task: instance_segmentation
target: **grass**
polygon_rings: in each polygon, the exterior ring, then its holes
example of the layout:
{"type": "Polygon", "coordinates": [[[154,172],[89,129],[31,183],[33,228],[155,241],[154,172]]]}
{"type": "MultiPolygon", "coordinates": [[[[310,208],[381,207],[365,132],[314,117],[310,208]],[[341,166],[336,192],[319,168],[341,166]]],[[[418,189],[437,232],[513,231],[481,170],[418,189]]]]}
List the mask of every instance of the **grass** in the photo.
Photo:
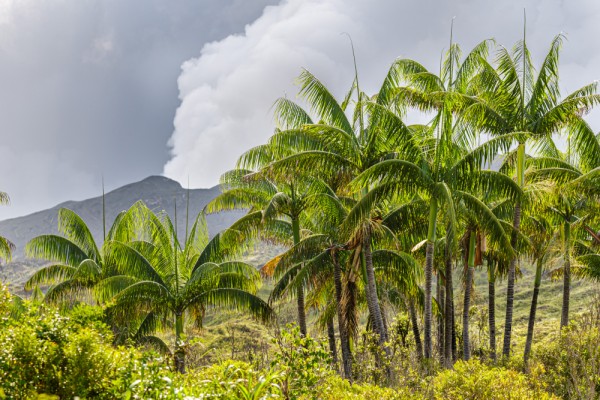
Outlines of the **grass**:
{"type": "MultiPolygon", "coordinates": [[[[563,287],[562,280],[553,280],[546,274],[542,279],[538,300],[538,304],[534,329],[534,343],[546,341],[550,335],[559,331],[562,305],[562,295],[563,287]]],[[[515,286],[513,318],[513,324],[512,347],[515,354],[522,352],[525,344],[534,282],[535,269],[524,262],[521,267],[521,276],[517,278],[515,286]]],[[[570,310],[570,320],[576,319],[581,314],[589,310],[591,301],[598,298],[600,291],[600,286],[592,282],[581,280],[572,280],[571,285],[570,310]]],[[[500,352],[503,341],[506,301],[506,280],[496,280],[496,308],[497,345],[500,352]]],[[[488,293],[487,271],[478,269],[475,276],[475,306],[479,313],[485,314],[485,319],[487,323],[488,293]]],[[[472,316],[470,320],[471,326],[476,325],[477,317],[472,316]]],[[[462,292],[460,299],[454,300],[462,307],[462,292]]],[[[462,312],[462,308],[456,311],[458,315],[462,312]]]]}

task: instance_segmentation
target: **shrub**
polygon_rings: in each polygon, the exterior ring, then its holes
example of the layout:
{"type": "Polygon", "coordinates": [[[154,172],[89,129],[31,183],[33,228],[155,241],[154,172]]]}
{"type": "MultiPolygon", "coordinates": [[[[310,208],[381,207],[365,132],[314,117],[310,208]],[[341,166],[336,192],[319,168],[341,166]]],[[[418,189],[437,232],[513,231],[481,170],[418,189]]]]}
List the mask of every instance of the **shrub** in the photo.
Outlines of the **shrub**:
{"type": "Polygon", "coordinates": [[[466,362],[460,361],[456,363],[453,370],[447,370],[437,375],[433,380],[433,398],[438,399],[480,399],[484,400],[517,399],[552,399],[553,397],[544,391],[538,386],[530,383],[527,376],[517,371],[498,367],[489,367],[476,360],[466,362]]]}
{"type": "Polygon", "coordinates": [[[584,327],[573,322],[568,328],[563,328],[557,339],[535,347],[534,360],[541,363],[547,372],[541,376],[551,392],[563,398],[578,398],[585,399],[598,398],[600,394],[600,330],[596,327],[584,327]]]}
{"type": "Polygon", "coordinates": [[[348,399],[375,400],[414,400],[424,398],[421,392],[413,392],[407,388],[384,388],[366,383],[362,384],[351,384],[337,375],[333,375],[328,377],[316,388],[312,394],[307,394],[301,399],[312,399],[317,398],[321,400],[344,400],[348,399]]]}
{"type": "Polygon", "coordinates": [[[256,371],[247,363],[236,361],[227,361],[179,377],[186,395],[201,398],[228,399],[261,399],[284,398],[281,384],[282,380],[282,373],[278,371],[256,371]]]}
{"type": "Polygon", "coordinates": [[[9,315],[9,308],[4,307],[0,327],[0,398],[21,399],[38,398],[41,394],[48,396],[55,395],[61,398],[94,398],[103,399],[126,398],[176,398],[171,396],[175,391],[168,382],[170,372],[165,362],[152,355],[143,354],[134,349],[116,348],[111,347],[112,335],[102,320],[101,309],[88,306],[77,306],[69,312],[69,317],[62,315],[55,309],[48,306],[24,302],[22,312],[14,318],[9,315]]]}
{"type": "Polygon", "coordinates": [[[177,382],[178,375],[170,370],[163,358],[154,353],[141,353],[133,349],[126,349],[121,347],[119,350],[119,359],[117,363],[117,367],[112,373],[112,378],[110,387],[106,389],[107,394],[107,398],[134,399],[184,399],[184,394],[179,382],[177,382]]]}
{"type": "Polygon", "coordinates": [[[286,398],[295,399],[307,393],[313,392],[323,379],[333,374],[330,354],[324,343],[317,341],[309,336],[302,336],[298,327],[293,325],[288,325],[287,329],[282,330],[278,337],[274,339],[276,350],[272,364],[272,370],[281,371],[282,390],[286,398]]]}

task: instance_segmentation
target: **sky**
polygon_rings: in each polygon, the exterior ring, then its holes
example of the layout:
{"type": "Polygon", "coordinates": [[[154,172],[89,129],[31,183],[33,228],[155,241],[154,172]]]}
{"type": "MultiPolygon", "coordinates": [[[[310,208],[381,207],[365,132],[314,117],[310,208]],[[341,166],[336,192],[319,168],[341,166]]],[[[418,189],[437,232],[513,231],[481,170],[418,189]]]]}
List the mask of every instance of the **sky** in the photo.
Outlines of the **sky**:
{"type": "MultiPolygon", "coordinates": [[[[465,53],[483,39],[495,38],[498,44],[509,48],[523,36],[523,9],[527,14],[527,42],[538,65],[556,33],[567,34],[561,55],[561,86],[565,94],[600,77],[600,2],[589,0],[463,0],[445,1],[421,0],[119,0],[0,0],[0,169],[0,189],[11,195],[11,206],[0,206],[0,220],[51,207],[59,202],[98,196],[103,175],[107,190],[160,173],[196,188],[214,186],[222,173],[234,167],[235,161],[245,150],[265,142],[273,131],[272,104],[280,96],[296,99],[295,79],[304,67],[312,72],[339,98],[348,90],[354,75],[349,34],[354,44],[361,88],[368,93],[375,93],[391,63],[398,57],[413,58],[436,72],[443,52],[448,47],[451,21],[454,17],[454,37],[465,53]]],[[[594,130],[600,130],[600,119],[595,111],[589,118],[594,130]]]]}

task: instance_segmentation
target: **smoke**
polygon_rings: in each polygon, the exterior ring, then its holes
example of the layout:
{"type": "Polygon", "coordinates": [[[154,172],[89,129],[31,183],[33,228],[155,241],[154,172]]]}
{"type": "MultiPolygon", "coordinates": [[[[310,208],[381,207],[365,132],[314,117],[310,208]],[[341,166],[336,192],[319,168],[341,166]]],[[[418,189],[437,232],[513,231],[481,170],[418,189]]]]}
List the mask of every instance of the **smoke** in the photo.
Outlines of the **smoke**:
{"type": "Polygon", "coordinates": [[[562,83],[565,90],[571,91],[597,78],[600,70],[599,44],[586,39],[599,37],[600,27],[596,22],[600,14],[600,4],[593,1],[578,0],[572,2],[532,0],[519,2],[509,1],[477,1],[471,0],[444,2],[429,0],[402,2],[394,0],[287,0],[276,6],[266,7],[262,15],[245,29],[244,33],[204,45],[199,57],[184,62],[178,81],[180,104],[174,120],[175,129],[169,141],[172,158],[164,167],[165,175],[184,182],[189,178],[192,186],[206,187],[216,184],[221,173],[234,167],[236,159],[246,150],[265,141],[273,132],[271,105],[279,97],[295,98],[297,89],[292,82],[304,66],[314,74],[339,98],[348,90],[354,75],[351,49],[346,32],[352,37],[356,51],[361,88],[371,94],[376,91],[392,61],[398,57],[414,58],[432,70],[437,71],[443,50],[448,47],[451,21],[455,16],[454,37],[465,53],[483,39],[492,38],[509,48],[523,36],[523,8],[527,9],[528,43],[537,62],[544,56],[553,37],[561,31],[567,31],[569,39],[562,54],[562,83]]]}

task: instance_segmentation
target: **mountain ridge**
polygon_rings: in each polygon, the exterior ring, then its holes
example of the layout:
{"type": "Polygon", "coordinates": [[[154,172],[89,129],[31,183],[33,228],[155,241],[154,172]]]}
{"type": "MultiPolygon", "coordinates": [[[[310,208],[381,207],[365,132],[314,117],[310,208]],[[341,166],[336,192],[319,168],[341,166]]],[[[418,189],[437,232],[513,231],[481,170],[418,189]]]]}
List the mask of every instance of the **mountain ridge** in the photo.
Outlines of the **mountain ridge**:
{"type": "MultiPolygon", "coordinates": [[[[0,278],[13,286],[22,284],[26,276],[41,265],[38,261],[25,258],[24,249],[26,243],[34,237],[44,234],[58,234],[58,209],[69,208],[78,214],[88,226],[98,244],[103,243],[102,195],[83,200],[68,200],[52,207],[23,216],[0,221],[0,235],[14,243],[16,247],[13,256],[13,262],[0,266],[0,278]]],[[[137,182],[130,183],[110,191],[104,195],[106,212],[106,229],[109,229],[118,213],[127,209],[138,200],[142,200],[154,211],[165,211],[174,219],[175,203],[177,207],[177,219],[178,233],[182,238],[186,229],[186,208],[188,189],[184,189],[179,183],[166,177],[154,175],[137,182]]],[[[191,224],[209,201],[221,193],[220,185],[205,189],[189,189],[189,215],[187,221],[191,224]]],[[[206,217],[209,230],[211,236],[228,227],[245,214],[245,211],[235,210],[210,215],[206,217]]]]}

